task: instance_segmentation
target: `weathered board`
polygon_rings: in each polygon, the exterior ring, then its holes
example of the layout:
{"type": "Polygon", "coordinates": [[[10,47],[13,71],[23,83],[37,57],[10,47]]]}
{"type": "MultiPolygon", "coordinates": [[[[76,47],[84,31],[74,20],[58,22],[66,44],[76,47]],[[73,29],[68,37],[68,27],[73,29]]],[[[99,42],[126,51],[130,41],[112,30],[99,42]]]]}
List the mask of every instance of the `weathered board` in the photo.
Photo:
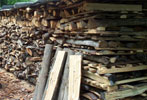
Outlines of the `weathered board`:
{"type": "Polygon", "coordinates": [[[69,62],[69,84],[68,91],[69,89],[68,94],[68,100],[79,100],[80,91],[81,79],[81,66],[82,56],[80,55],[72,55],[71,57],[70,55],[69,62]]]}
{"type": "Polygon", "coordinates": [[[63,69],[66,56],[66,52],[64,51],[59,51],[57,55],[57,57],[55,61],[55,63],[50,73],[48,85],[47,91],[45,91],[45,96],[44,100],[53,100],[56,94],[58,86],[59,81],[61,76],[62,70],[63,69]]]}
{"type": "Polygon", "coordinates": [[[84,3],[84,7],[83,5],[84,9],[85,9],[89,11],[90,10],[94,10],[109,11],[142,11],[142,5],[134,5],[120,4],[108,4],[104,3],[106,4],[102,3],[84,3]]]}
{"type": "Polygon", "coordinates": [[[58,97],[58,100],[68,100],[68,84],[69,84],[67,79],[69,78],[69,59],[70,55],[73,55],[75,53],[73,51],[68,49],[64,49],[64,51],[68,51],[66,52],[68,53],[66,62],[64,70],[61,84],[58,97]]]}

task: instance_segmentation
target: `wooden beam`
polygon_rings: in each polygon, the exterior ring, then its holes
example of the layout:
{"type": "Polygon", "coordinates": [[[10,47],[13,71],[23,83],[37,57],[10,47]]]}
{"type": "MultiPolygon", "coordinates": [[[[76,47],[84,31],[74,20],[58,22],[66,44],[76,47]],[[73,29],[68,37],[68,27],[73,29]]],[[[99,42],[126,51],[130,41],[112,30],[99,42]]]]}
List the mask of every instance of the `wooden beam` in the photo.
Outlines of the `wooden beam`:
{"type": "Polygon", "coordinates": [[[81,68],[82,56],[80,55],[72,55],[71,57],[70,55],[69,62],[69,81],[68,96],[68,100],[79,100],[80,91],[81,79],[81,68]]]}
{"type": "Polygon", "coordinates": [[[45,92],[45,96],[44,100],[54,100],[56,95],[59,82],[63,68],[66,56],[66,52],[64,51],[59,51],[57,55],[57,57],[55,61],[55,63],[50,73],[49,80],[48,78],[49,81],[47,85],[48,85],[48,87],[46,91],[45,92]]]}
{"type": "Polygon", "coordinates": [[[134,87],[135,88],[129,89],[128,89],[117,91],[105,93],[105,100],[115,100],[127,97],[135,96],[143,93],[146,91],[147,91],[147,84],[142,84],[142,85],[134,87]]]}
{"type": "Polygon", "coordinates": [[[100,3],[84,3],[83,7],[85,7],[82,9],[89,11],[93,10],[108,11],[142,11],[142,5],[134,5],[120,4],[114,4],[100,3]]]}
{"type": "Polygon", "coordinates": [[[39,76],[35,90],[35,91],[34,95],[33,100],[41,100],[42,97],[44,92],[45,86],[47,79],[48,72],[51,60],[53,46],[49,44],[46,44],[44,52],[44,55],[42,65],[41,70],[39,74],[39,76]]]}
{"type": "Polygon", "coordinates": [[[134,82],[138,81],[147,80],[147,77],[138,77],[140,78],[129,79],[118,81],[115,82],[115,85],[118,85],[128,83],[134,82]]]}
{"type": "MultiPolygon", "coordinates": [[[[107,36],[112,35],[132,35],[143,36],[141,35],[147,36],[147,31],[142,31],[136,32],[132,31],[134,32],[128,32],[122,31],[124,32],[118,31],[98,31],[95,29],[94,28],[95,32],[83,32],[85,33],[81,32],[70,32],[70,34],[68,32],[64,32],[60,33],[62,32],[58,33],[54,33],[57,34],[64,34],[72,35],[76,35],[76,33],[82,35],[88,35],[86,34],[95,35],[99,35],[103,36],[107,35],[105,36],[109,35],[107,36]]],[[[92,30],[93,30],[93,29],[92,28],[92,30]]]]}
{"type": "Polygon", "coordinates": [[[134,71],[147,70],[147,65],[139,65],[141,66],[131,67],[117,68],[113,68],[109,69],[105,68],[100,68],[98,69],[98,73],[101,74],[114,73],[128,72],[134,71]]]}

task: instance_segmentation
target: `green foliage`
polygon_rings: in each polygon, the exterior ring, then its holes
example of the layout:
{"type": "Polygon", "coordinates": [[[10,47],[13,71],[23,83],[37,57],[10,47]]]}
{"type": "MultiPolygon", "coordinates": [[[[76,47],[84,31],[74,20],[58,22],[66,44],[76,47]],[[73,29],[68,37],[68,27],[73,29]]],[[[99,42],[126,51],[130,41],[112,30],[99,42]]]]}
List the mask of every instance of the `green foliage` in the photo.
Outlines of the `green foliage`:
{"type": "Polygon", "coordinates": [[[35,0],[0,0],[0,6],[5,5],[12,5],[16,3],[17,2],[24,2],[37,1],[35,0]]]}

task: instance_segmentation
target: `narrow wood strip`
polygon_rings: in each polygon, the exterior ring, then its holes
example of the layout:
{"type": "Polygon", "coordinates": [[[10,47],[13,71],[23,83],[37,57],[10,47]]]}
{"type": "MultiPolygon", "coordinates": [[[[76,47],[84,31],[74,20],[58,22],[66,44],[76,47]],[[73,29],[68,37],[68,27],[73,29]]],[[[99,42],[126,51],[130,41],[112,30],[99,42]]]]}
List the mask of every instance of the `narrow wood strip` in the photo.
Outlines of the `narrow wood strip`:
{"type": "Polygon", "coordinates": [[[118,68],[114,68],[108,69],[106,68],[102,69],[104,68],[100,69],[99,67],[98,73],[101,74],[114,73],[128,72],[135,71],[143,70],[147,70],[147,65],[139,65],[141,66],[132,67],[118,68]]]}
{"type": "Polygon", "coordinates": [[[147,80],[147,77],[141,77],[139,78],[129,79],[118,81],[115,82],[115,85],[118,85],[128,83],[134,82],[138,81],[147,80]]]}

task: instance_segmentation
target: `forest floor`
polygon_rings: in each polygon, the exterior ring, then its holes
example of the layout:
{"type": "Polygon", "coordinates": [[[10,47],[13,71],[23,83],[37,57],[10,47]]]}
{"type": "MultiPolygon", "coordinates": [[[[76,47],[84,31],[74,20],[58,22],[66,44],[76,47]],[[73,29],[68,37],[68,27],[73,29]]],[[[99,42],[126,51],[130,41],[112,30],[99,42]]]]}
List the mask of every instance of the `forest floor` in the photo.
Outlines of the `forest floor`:
{"type": "Polygon", "coordinates": [[[34,86],[29,84],[29,83],[26,82],[18,79],[12,74],[5,71],[1,69],[0,70],[0,100],[30,100],[32,97],[34,89],[34,86]]]}

